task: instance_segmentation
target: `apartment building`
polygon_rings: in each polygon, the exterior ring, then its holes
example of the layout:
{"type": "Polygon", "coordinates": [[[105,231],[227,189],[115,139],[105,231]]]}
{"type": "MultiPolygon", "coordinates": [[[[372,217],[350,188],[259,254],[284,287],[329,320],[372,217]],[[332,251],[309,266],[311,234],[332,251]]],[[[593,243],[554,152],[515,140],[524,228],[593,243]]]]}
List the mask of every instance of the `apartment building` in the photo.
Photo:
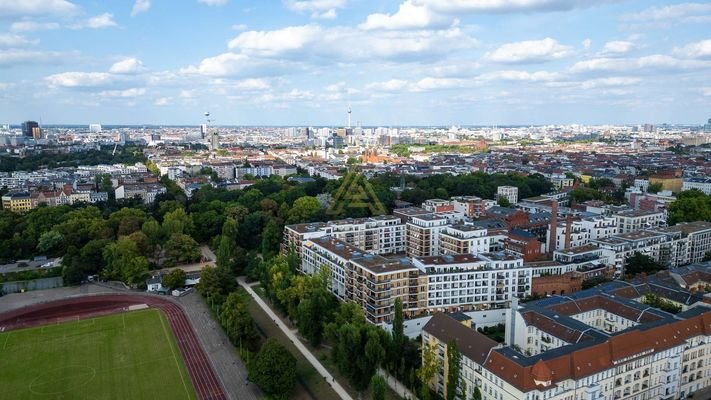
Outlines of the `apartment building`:
{"type": "Polygon", "coordinates": [[[472,398],[475,388],[479,389],[483,400],[518,399],[532,400],[625,399],[682,399],[711,385],[711,308],[704,304],[700,304],[676,315],[672,315],[618,295],[615,287],[587,290],[564,296],[555,296],[521,305],[515,305],[507,313],[505,344],[497,344],[445,314],[437,314],[423,327],[423,350],[438,352],[441,367],[429,387],[445,396],[447,382],[446,343],[455,341],[462,355],[460,378],[466,385],[466,399],[472,398]]]}
{"type": "Polygon", "coordinates": [[[697,177],[693,178],[687,178],[683,180],[682,187],[682,191],[690,190],[695,189],[701,191],[707,195],[711,194],[711,178],[703,177],[697,177]]]}
{"type": "Polygon", "coordinates": [[[419,269],[427,284],[426,288],[427,312],[441,311],[445,312],[466,311],[506,307],[514,297],[523,297],[530,295],[531,281],[531,269],[525,266],[522,259],[501,253],[483,253],[478,255],[464,254],[423,257],[416,257],[412,259],[412,264],[419,269]]]}
{"type": "Polygon", "coordinates": [[[406,253],[408,257],[423,257],[437,255],[439,254],[439,234],[445,228],[448,223],[448,219],[432,214],[411,216],[410,219],[406,224],[406,253]]]}
{"type": "Polygon", "coordinates": [[[409,318],[420,314],[426,310],[425,281],[421,281],[419,270],[406,259],[388,259],[382,256],[367,253],[341,240],[327,236],[304,241],[302,252],[302,261],[299,272],[310,275],[316,274],[325,266],[329,269],[332,277],[330,289],[341,301],[351,301],[360,305],[364,310],[367,320],[375,324],[392,322],[395,301],[398,297],[402,299],[404,315],[409,318]]]}
{"type": "Polygon", "coordinates": [[[507,307],[515,296],[523,297],[530,294],[531,269],[524,266],[522,259],[499,253],[482,253],[477,256],[469,254],[417,257],[411,260],[406,258],[389,258],[367,252],[330,235],[306,240],[302,245],[300,273],[312,275],[318,273],[324,266],[329,268],[332,277],[331,290],[342,301],[353,301],[362,306],[369,321],[373,323],[391,323],[395,298],[402,298],[404,314],[409,318],[440,311],[467,311],[507,307]]]}
{"type": "Polygon", "coordinates": [[[562,221],[558,221],[556,232],[556,245],[554,250],[561,250],[570,247],[578,247],[586,245],[592,240],[609,237],[618,233],[617,219],[611,217],[597,216],[592,217],[586,217],[578,220],[562,221]]]}
{"type": "Polygon", "coordinates": [[[447,200],[439,199],[429,199],[422,204],[422,208],[430,212],[435,213],[439,213],[451,211],[454,211],[454,206],[451,201],[447,200]]]}
{"type": "Polygon", "coordinates": [[[374,254],[387,254],[404,253],[406,248],[405,226],[397,216],[378,216],[374,217],[338,220],[330,221],[325,223],[321,222],[290,225],[284,228],[284,239],[282,243],[282,252],[286,253],[291,248],[301,256],[301,247],[305,240],[329,235],[357,247],[366,252],[374,254]]]}
{"type": "Polygon", "coordinates": [[[497,186],[497,192],[496,199],[498,200],[502,198],[506,198],[511,205],[515,205],[518,201],[518,187],[512,186],[497,186]]]}
{"type": "Polygon", "coordinates": [[[486,213],[486,202],[482,199],[478,197],[474,196],[461,196],[457,197],[452,197],[451,202],[453,206],[454,211],[462,213],[466,216],[472,218],[478,218],[486,213]]]}
{"type": "Polygon", "coordinates": [[[452,254],[477,254],[492,251],[492,243],[495,239],[494,235],[489,237],[487,229],[473,225],[457,224],[448,226],[439,233],[439,254],[443,255],[452,254]]]}
{"type": "Polygon", "coordinates": [[[657,229],[653,231],[679,236],[678,241],[683,241],[682,247],[678,253],[673,255],[679,260],[674,265],[680,265],[688,263],[701,263],[705,255],[711,251],[711,223],[703,221],[696,221],[694,222],[682,223],[669,227],[657,229]]]}
{"type": "Polygon", "coordinates": [[[139,198],[146,204],[152,204],[158,195],[166,193],[166,189],[163,185],[154,183],[137,183],[133,184],[126,184],[118,186],[115,191],[116,199],[124,199],[139,198]]]}
{"type": "Polygon", "coordinates": [[[2,203],[3,209],[9,210],[17,213],[21,213],[30,211],[33,207],[33,203],[29,192],[21,192],[19,193],[15,193],[7,194],[2,196],[2,203]]]}
{"type": "Polygon", "coordinates": [[[613,216],[617,221],[618,233],[625,233],[643,230],[652,228],[661,227],[666,225],[666,213],[663,211],[628,210],[627,210],[618,213],[613,216]]]}

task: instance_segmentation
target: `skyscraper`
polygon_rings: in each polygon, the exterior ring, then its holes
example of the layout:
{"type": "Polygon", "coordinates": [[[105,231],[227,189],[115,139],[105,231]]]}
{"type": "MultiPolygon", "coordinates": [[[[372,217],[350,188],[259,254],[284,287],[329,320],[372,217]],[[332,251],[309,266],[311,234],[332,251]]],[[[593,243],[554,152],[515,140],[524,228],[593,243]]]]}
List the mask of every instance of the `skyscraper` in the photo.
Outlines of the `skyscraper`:
{"type": "Polygon", "coordinates": [[[207,132],[208,128],[207,124],[201,124],[200,126],[201,138],[204,139],[205,139],[207,132]]]}
{"type": "Polygon", "coordinates": [[[23,136],[28,137],[33,137],[34,131],[35,129],[39,130],[39,124],[35,121],[26,121],[22,123],[22,132],[23,136]]]}
{"type": "Polygon", "coordinates": [[[711,118],[709,118],[707,124],[704,125],[704,133],[711,133],[711,118]]]}

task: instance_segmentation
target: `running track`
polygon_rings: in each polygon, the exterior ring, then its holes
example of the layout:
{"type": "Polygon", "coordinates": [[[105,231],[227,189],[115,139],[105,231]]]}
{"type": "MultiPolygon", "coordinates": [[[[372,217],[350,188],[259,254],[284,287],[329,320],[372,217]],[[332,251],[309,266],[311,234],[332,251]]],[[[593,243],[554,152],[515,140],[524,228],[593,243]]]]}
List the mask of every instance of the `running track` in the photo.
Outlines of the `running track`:
{"type": "Polygon", "coordinates": [[[130,305],[146,304],[150,307],[162,310],[169,322],[184,360],[193,385],[200,400],[226,400],[227,398],[220,383],[203,350],[188,319],[180,305],[161,297],[140,295],[122,294],[106,294],[104,295],[90,295],[48,302],[22,308],[5,313],[0,318],[0,329],[9,330],[61,322],[71,320],[83,319],[126,311],[130,305]]]}

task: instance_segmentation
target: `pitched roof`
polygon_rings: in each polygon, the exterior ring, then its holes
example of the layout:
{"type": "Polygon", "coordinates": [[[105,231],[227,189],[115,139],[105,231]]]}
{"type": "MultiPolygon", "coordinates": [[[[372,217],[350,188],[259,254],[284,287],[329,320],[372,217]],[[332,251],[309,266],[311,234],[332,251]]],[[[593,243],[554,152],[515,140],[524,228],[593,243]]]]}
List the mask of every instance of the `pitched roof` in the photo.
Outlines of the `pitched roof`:
{"type": "Polygon", "coordinates": [[[474,361],[479,364],[483,364],[491,350],[499,345],[497,342],[480,333],[473,329],[469,328],[450,316],[444,313],[436,313],[432,317],[426,324],[422,330],[433,336],[443,343],[447,343],[454,340],[461,354],[474,361]]]}

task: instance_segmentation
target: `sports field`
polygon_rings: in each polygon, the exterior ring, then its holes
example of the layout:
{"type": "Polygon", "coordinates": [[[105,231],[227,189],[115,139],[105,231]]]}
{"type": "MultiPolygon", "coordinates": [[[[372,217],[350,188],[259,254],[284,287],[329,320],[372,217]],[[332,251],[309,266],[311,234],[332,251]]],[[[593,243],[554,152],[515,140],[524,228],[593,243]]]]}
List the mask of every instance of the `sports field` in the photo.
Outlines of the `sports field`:
{"type": "Polygon", "coordinates": [[[0,333],[0,399],[195,399],[196,395],[167,320],[160,310],[150,309],[58,324],[0,333]]]}

